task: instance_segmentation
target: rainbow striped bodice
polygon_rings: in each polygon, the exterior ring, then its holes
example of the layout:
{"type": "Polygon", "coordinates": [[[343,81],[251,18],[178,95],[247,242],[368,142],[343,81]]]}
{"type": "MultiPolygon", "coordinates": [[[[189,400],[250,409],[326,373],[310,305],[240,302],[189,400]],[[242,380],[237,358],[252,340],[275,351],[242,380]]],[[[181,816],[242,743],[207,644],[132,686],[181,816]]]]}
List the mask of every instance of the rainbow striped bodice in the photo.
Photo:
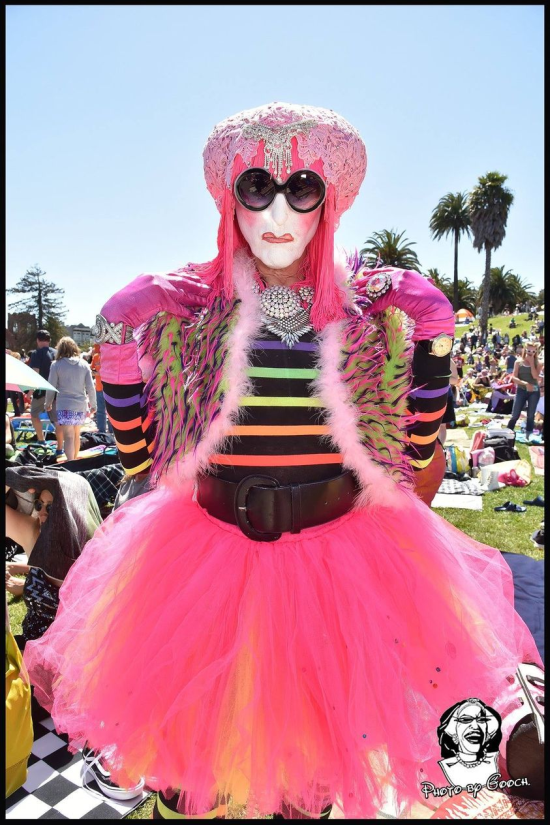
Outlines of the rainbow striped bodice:
{"type": "Polygon", "coordinates": [[[342,456],[328,438],[329,432],[322,403],[314,394],[312,383],[319,373],[315,366],[319,347],[314,332],[304,334],[291,349],[272,333],[252,342],[250,365],[247,373],[251,381],[253,392],[239,400],[240,411],[238,424],[230,429],[222,452],[210,456],[212,472],[222,478],[235,481],[252,474],[261,473],[273,476],[282,484],[317,481],[333,477],[342,472],[342,456]]]}

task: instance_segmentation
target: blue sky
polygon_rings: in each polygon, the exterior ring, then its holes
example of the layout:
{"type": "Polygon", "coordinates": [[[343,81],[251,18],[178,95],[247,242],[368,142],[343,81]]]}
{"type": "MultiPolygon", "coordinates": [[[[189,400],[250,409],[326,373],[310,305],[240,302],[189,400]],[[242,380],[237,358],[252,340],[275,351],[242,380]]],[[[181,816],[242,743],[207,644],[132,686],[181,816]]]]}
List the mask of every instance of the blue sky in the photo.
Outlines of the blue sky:
{"type": "MultiPolygon", "coordinates": [[[[515,197],[504,242],[492,261],[514,271],[538,290],[543,284],[543,6],[434,6],[304,5],[52,6],[12,5],[7,8],[7,286],[11,286],[36,262],[66,291],[67,323],[91,323],[107,297],[145,271],[167,271],[190,261],[209,260],[214,256],[218,214],[203,182],[201,149],[214,125],[231,114],[275,100],[324,106],[339,112],[359,130],[367,146],[368,170],[360,194],[338,229],[337,242],[347,248],[360,247],[372,232],[387,228],[405,231],[425,269],[431,266],[452,277],[453,241],[432,242],[428,228],[431,212],[443,194],[471,189],[479,176],[495,169],[505,174],[515,197]]],[[[459,250],[459,275],[480,284],[485,261],[465,238],[459,250]]]]}

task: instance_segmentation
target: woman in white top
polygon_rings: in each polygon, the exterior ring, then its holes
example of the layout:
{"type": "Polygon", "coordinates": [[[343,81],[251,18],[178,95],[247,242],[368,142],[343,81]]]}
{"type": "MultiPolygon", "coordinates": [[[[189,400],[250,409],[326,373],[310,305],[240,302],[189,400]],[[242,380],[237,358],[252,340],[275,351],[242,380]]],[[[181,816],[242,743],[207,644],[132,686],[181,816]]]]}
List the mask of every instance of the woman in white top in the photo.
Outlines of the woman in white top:
{"type": "MultiPolygon", "coordinates": [[[[80,441],[80,429],[86,418],[89,400],[91,414],[96,410],[96,392],[90,366],[81,356],[78,346],[72,338],[64,337],[58,342],[56,360],[52,363],[48,380],[58,390],[57,399],[57,424],[62,428],[67,459],[72,460],[78,456],[80,441]]],[[[51,390],[46,393],[46,410],[51,411],[55,393],[51,390]]]]}

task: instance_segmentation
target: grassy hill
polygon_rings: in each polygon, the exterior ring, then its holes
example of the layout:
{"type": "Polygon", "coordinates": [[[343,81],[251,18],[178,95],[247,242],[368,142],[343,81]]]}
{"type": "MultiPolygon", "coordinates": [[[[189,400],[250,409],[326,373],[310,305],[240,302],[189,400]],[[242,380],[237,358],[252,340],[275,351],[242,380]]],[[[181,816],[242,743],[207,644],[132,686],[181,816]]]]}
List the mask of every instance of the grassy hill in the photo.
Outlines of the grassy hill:
{"type": "MultiPolygon", "coordinates": [[[[516,333],[520,334],[525,333],[529,334],[533,321],[529,320],[527,314],[523,313],[517,316],[509,316],[500,315],[489,318],[489,324],[492,324],[494,330],[500,329],[501,334],[508,332],[511,340],[516,333]],[[516,329],[510,329],[509,324],[512,317],[514,317],[517,325],[516,329]]],[[[456,325],[455,337],[460,338],[464,333],[468,331],[471,325],[470,323],[456,325]]],[[[539,319],[544,317],[543,313],[539,313],[539,319]]]]}

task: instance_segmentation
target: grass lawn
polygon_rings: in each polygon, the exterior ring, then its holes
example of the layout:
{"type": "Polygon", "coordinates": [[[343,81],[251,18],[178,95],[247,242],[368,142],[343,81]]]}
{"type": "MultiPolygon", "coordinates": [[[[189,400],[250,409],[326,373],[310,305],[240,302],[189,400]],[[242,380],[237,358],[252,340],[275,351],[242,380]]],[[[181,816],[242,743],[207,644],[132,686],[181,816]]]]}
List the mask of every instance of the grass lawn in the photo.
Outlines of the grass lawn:
{"type": "MultiPolygon", "coordinates": [[[[508,487],[498,491],[487,493],[483,496],[483,512],[448,508],[438,509],[437,513],[468,535],[483,543],[505,551],[524,554],[540,560],[544,557],[544,552],[537,549],[530,541],[530,535],[539,525],[544,516],[544,508],[528,507],[525,514],[495,513],[493,508],[508,500],[521,504],[524,499],[532,499],[539,495],[544,497],[544,477],[535,475],[533,471],[531,484],[524,488],[508,487]]],[[[25,613],[25,607],[22,598],[15,598],[10,595],[8,601],[10,620],[13,633],[21,633],[21,623],[25,613]]],[[[151,819],[154,797],[145,801],[128,819],[151,819]]],[[[241,806],[229,806],[228,818],[244,818],[244,810],[241,806]]],[[[527,445],[517,444],[520,457],[529,460],[527,445]]],[[[471,437],[476,430],[469,427],[466,431],[471,437]]]]}
{"type": "MultiPolygon", "coordinates": [[[[522,313],[517,316],[505,316],[501,315],[488,318],[488,323],[493,325],[493,330],[500,329],[501,335],[508,331],[511,341],[515,334],[520,334],[525,333],[529,334],[533,321],[527,319],[527,313],[522,313]],[[517,326],[515,329],[510,329],[509,324],[512,317],[515,319],[517,326]]],[[[466,332],[468,332],[472,323],[456,325],[455,338],[460,338],[466,332]]],[[[538,318],[539,320],[544,318],[544,313],[539,313],[538,318]]],[[[475,320],[474,325],[477,326],[479,322],[475,320]]]]}
{"type": "MultiPolygon", "coordinates": [[[[497,491],[485,493],[483,497],[483,512],[448,508],[438,508],[436,512],[465,533],[475,539],[503,551],[527,555],[537,559],[544,559],[544,552],[535,548],[529,537],[539,526],[544,517],[544,507],[527,507],[526,513],[496,513],[493,508],[509,500],[522,506],[524,499],[532,500],[539,495],[544,498],[544,476],[535,475],[533,469],[531,482],[527,487],[519,488],[508,486],[497,491]]],[[[528,446],[516,443],[520,457],[531,463],[529,459],[528,446]]],[[[475,428],[465,428],[470,437],[475,433],[475,428]]]]}

